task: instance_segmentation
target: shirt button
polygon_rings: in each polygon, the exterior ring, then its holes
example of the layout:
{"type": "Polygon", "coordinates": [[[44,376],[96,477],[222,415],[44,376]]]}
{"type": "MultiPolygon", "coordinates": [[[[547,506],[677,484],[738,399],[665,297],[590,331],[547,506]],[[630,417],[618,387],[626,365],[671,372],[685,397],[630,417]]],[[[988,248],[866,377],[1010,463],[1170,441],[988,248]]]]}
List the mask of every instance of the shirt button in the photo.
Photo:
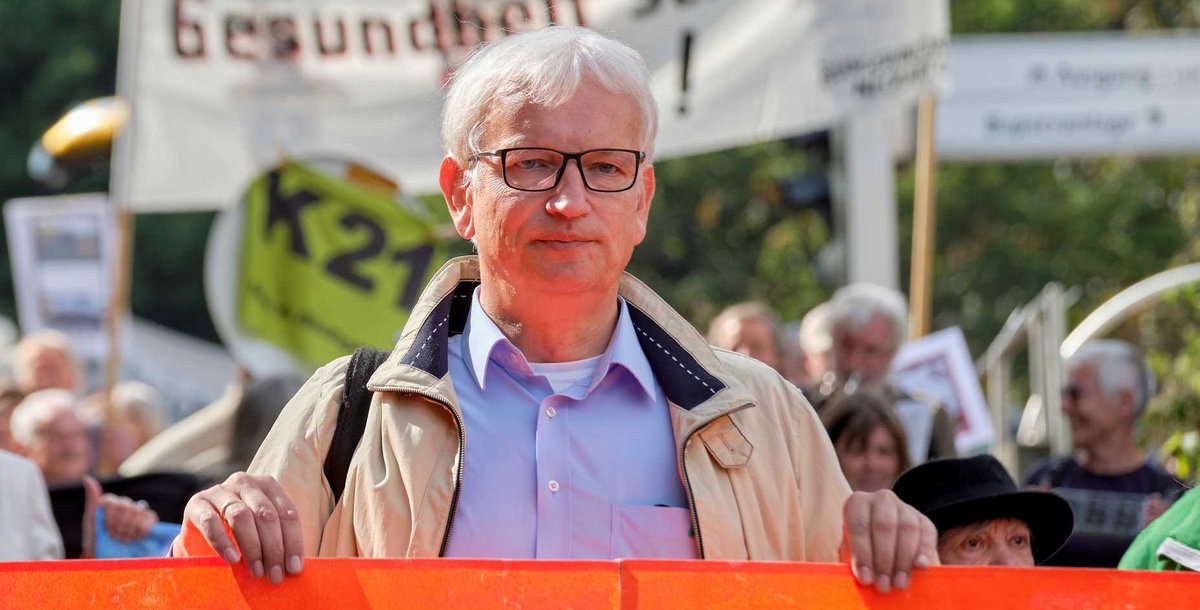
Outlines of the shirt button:
{"type": "Polygon", "coordinates": [[[548,484],[548,489],[553,493],[558,491],[560,487],[558,481],[551,480],[548,484]]]}
{"type": "Polygon", "coordinates": [[[553,418],[556,416],[557,412],[555,408],[551,406],[546,409],[546,414],[549,418],[553,418]]]}

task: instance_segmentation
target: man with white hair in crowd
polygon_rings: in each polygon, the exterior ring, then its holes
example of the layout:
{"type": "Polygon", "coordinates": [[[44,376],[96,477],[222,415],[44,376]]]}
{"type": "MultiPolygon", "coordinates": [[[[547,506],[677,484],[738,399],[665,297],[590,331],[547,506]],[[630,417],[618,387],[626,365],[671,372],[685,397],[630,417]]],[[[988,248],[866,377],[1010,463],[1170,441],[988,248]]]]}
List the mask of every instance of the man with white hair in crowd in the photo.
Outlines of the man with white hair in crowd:
{"type": "MultiPolygon", "coordinates": [[[[136,503],[128,498],[103,493],[98,482],[88,475],[93,461],[86,426],[75,410],[77,398],[67,390],[51,389],[32,393],[13,410],[11,425],[14,446],[28,461],[13,458],[15,471],[32,461],[41,474],[34,482],[28,475],[20,475],[21,484],[14,478],[0,479],[0,496],[17,495],[5,487],[32,482],[33,488],[25,487],[20,493],[33,493],[33,505],[40,506],[46,487],[83,485],[85,496],[82,546],[84,557],[89,557],[96,539],[92,520],[97,509],[105,510],[104,526],[109,537],[121,541],[132,541],[144,537],[158,521],[157,515],[143,503],[136,503]]],[[[28,540],[20,557],[26,559],[61,558],[64,544],[57,530],[54,537],[40,532],[28,540]]],[[[0,509],[0,530],[18,530],[26,527],[44,530],[45,511],[39,510],[25,514],[0,509]]]]}
{"type": "Polygon", "coordinates": [[[69,391],[57,389],[34,392],[19,403],[13,412],[11,420],[11,432],[14,444],[20,452],[37,464],[49,486],[79,484],[92,467],[92,454],[87,427],[75,409],[77,398],[69,391]]]}
{"type": "MultiPolygon", "coordinates": [[[[836,376],[833,391],[853,392],[863,385],[872,386],[890,400],[908,435],[910,457],[915,465],[930,459],[955,457],[955,423],[947,410],[938,402],[910,394],[889,381],[889,371],[894,358],[905,339],[908,328],[907,304],[900,292],[881,286],[868,283],[855,283],[839,289],[829,301],[828,324],[831,341],[832,366],[836,376]]],[[[830,395],[818,393],[809,397],[817,405],[830,395]]]]}
{"type": "Polygon", "coordinates": [[[1184,487],[1150,459],[1136,443],[1135,436],[1137,422],[1156,390],[1155,380],[1142,355],[1134,346],[1120,340],[1096,340],[1085,343],[1066,363],[1068,381],[1062,390],[1062,409],[1069,422],[1074,455],[1051,458],[1035,465],[1024,478],[1027,485],[1053,490],[1071,501],[1078,519],[1075,534],[1053,561],[1057,565],[1115,567],[1134,536],[1152,520],[1162,514],[1184,487]]]}

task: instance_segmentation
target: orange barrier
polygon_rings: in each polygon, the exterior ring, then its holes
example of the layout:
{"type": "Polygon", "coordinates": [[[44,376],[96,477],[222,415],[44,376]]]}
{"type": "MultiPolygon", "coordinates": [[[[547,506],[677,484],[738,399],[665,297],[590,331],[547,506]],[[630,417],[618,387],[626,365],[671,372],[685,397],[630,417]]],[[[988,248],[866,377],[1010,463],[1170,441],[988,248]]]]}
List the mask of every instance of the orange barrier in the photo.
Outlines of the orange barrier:
{"type": "Polygon", "coordinates": [[[277,608],[287,610],[404,608],[576,608],[581,609],[698,608],[969,608],[973,610],[1037,608],[1081,610],[1097,608],[1200,608],[1200,574],[1045,568],[1012,568],[940,567],[917,573],[909,590],[884,595],[856,585],[844,564],[761,563],[635,560],[561,562],[557,561],[308,559],[303,574],[277,586],[252,578],[243,566],[232,567],[215,558],[0,563],[0,608],[277,608]]]}

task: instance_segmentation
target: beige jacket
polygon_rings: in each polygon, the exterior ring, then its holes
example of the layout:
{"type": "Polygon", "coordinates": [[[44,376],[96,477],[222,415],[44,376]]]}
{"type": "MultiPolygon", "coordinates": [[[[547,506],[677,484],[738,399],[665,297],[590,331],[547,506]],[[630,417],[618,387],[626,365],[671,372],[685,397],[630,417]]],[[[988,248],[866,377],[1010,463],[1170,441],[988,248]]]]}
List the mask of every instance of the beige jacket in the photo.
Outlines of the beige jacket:
{"type": "MultiPolygon", "coordinates": [[[[471,433],[464,428],[454,387],[447,373],[447,340],[462,330],[479,277],[477,259],[466,257],[447,262],[426,288],[390,357],[371,378],[368,387],[375,392],[364,434],[352,458],[342,499],[335,506],[322,467],[332,437],[348,358],[339,359],[317,371],[284,410],[250,467],[250,473],[271,475],[278,479],[300,512],[307,556],[436,557],[444,553],[457,500],[464,447],[469,447],[471,433]]],[[[801,393],[768,367],[752,359],[710,347],[696,331],[645,285],[626,273],[620,286],[646,355],[670,403],[682,477],[702,558],[733,560],[837,561],[842,529],[842,506],[850,492],[822,426],[801,393]]]]}

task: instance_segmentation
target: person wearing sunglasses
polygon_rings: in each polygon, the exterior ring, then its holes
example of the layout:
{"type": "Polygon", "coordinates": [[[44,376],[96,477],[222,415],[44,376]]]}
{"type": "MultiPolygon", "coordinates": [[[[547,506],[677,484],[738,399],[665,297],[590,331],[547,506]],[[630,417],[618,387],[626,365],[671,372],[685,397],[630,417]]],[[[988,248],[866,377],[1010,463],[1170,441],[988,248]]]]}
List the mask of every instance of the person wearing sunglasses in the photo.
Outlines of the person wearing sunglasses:
{"type": "Polygon", "coordinates": [[[1116,567],[1122,555],[1136,534],[1155,518],[1162,514],[1183,488],[1137,445],[1135,435],[1137,422],[1155,391],[1155,380],[1141,353],[1130,344],[1117,340],[1094,340],[1084,344],[1066,363],[1067,383],[1062,389],[1062,409],[1069,423],[1074,455],[1053,457],[1034,465],[1025,476],[1025,485],[1055,492],[1070,501],[1077,517],[1074,535],[1051,562],[1056,565],[1091,567],[1116,567]]]}

